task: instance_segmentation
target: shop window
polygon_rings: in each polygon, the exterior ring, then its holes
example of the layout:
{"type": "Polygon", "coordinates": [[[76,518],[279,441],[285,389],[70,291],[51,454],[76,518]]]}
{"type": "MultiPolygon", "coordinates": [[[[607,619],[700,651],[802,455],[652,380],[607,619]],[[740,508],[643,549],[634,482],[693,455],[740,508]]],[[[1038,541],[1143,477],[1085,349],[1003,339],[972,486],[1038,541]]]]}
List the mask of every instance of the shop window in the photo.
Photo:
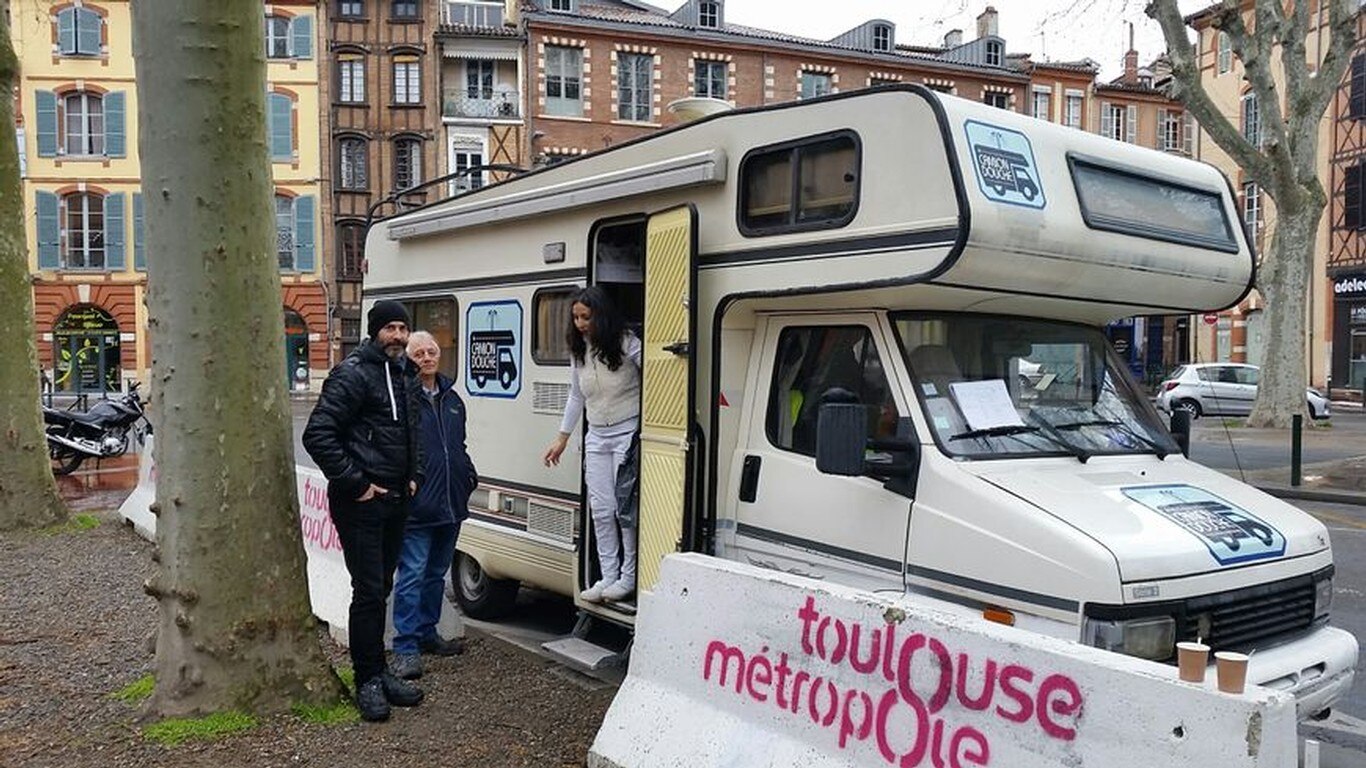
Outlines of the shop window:
{"type": "Polygon", "coordinates": [[[309,329],[303,317],[296,311],[286,307],[284,311],[286,369],[286,387],[295,390],[308,390],[310,375],[309,358],[309,329]]]}
{"type": "Polygon", "coordinates": [[[439,372],[454,381],[458,370],[458,346],[457,305],[455,299],[404,300],[413,322],[411,330],[422,330],[432,334],[440,351],[439,372]]]}
{"type": "Polygon", "coordinates": [[[545,289],[536,292],[533,298],[532,358],[540,365],[570,365],[570,351],[566,332],[571,314],[571,300],[581,289],[575,285],[569,287],[545,289]]]}
{"type": "Polygon", "coordinates": [[[740,229],[748,236],[844,226],[852,219],[857,208],[861,157],[855,134],[844,132],[751,152],[741,163],[740,229]]]}
{"type": "Polygon", "coordinates": [[[85,392],[98,393],[121,390],[120,341],[119,326],[112,316],[101,308],[89,305],[82,305],[67,310],[58,320],[53,329],[54,357],[54,390],[61,392],[85,392]]]}

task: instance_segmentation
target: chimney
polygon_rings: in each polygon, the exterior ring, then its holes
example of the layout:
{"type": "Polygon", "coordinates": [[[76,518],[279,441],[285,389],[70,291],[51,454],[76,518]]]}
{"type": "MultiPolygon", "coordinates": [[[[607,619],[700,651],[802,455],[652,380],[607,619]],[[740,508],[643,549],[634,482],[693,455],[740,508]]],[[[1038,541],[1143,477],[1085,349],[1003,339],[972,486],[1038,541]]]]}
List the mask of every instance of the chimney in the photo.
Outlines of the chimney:
{"type": "Polygon", "coordinates": [[[520,10],[521,0],[504,0],[504,25],[507,27],[518,27],[520,24],[520,10]]]}
{"type": "Polygon", "coordinates": [[[962,45],[962,30],[957,29],[953,29],[946,34],[944,38],[944,48],[949,49],[957,48],[962,45]]]}
{"type": "Polygon", "coordinates": [[[1134,42],[1134,27],[1131,22],[1129,25],[1129,48],[1124,57],[1124,68],[1122,80],[1125,84],[1137,84],[1138,53],[1135,49],[1134,42]]]}
{"type": "Polygon", "coordinates": [[[977,18],[977,35],[978,39],[990,36],[995,37],[999,36],[998,14],[995,8],[991,6],[987,6],[984,10],[977,18]]]}

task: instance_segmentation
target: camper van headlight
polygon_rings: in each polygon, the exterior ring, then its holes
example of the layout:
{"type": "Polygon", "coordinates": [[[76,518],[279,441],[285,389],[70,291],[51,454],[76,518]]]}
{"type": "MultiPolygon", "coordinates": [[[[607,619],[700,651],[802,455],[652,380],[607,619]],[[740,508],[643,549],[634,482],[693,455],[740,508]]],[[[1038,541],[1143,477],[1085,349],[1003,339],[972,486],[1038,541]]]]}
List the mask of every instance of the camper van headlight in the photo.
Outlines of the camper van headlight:
{"type": "Polygon", "coordinates": [[[1315,584],[1314,620],[1318,620],[1327,617],[1330,611],[1333,598],[1333,581],[1332,576],[1318,580],[1315,584]]]}
{"type": "Polygon", "coordinates": [[[1151,616],[1131,619],[1105,619],[1087,618],[1083,625],[1082,642],[1092,646],[1132,656],[1153,660],[1164,660],[1172,655],[1175,642],[1176,627],[1174,618],[1170,616],[1151,616]]]}

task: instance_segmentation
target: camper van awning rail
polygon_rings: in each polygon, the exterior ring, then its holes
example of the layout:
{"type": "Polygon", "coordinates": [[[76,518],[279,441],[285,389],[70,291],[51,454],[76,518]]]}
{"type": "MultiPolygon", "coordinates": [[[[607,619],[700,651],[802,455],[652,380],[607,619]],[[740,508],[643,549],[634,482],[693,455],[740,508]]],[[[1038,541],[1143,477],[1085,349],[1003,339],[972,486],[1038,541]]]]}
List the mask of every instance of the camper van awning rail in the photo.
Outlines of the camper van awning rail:
{"type": "Polygon", "coordinates": [[[725,182],[727,173],[727,155],[721,148],[671,158],[633,168],[614,171],[501,195],[493,194],[467,204],[420,212],[396,219],[387,225],[389,240],[400,240],[468,227],[503,222],[556,210],[565,210],[638,195],[691,186],[725,182]]]}

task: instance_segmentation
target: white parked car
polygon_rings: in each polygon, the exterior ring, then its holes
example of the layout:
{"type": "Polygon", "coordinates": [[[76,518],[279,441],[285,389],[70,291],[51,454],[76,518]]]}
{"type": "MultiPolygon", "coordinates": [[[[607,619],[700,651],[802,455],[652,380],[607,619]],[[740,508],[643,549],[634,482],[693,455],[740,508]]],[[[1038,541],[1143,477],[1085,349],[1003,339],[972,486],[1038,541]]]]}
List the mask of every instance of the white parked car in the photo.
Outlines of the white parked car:
{"type": "MultiPolygon", "coordinates": [[[[1257,394],[1259,368],[1253,365],[1233,363],[1200,363],[1180,366],[1161,383],[1156,402],[1158,408],[1167,414],[1177,410],[1186,410],[1195,418],[1205,415],[1246,415],[1250,413],[1257,394]]],[[[1330,417],[1329,400],[1318,390],[1307,388],[1306,395],[1310,415],[1316,419],[1325,419],[1330,417]]]]}

